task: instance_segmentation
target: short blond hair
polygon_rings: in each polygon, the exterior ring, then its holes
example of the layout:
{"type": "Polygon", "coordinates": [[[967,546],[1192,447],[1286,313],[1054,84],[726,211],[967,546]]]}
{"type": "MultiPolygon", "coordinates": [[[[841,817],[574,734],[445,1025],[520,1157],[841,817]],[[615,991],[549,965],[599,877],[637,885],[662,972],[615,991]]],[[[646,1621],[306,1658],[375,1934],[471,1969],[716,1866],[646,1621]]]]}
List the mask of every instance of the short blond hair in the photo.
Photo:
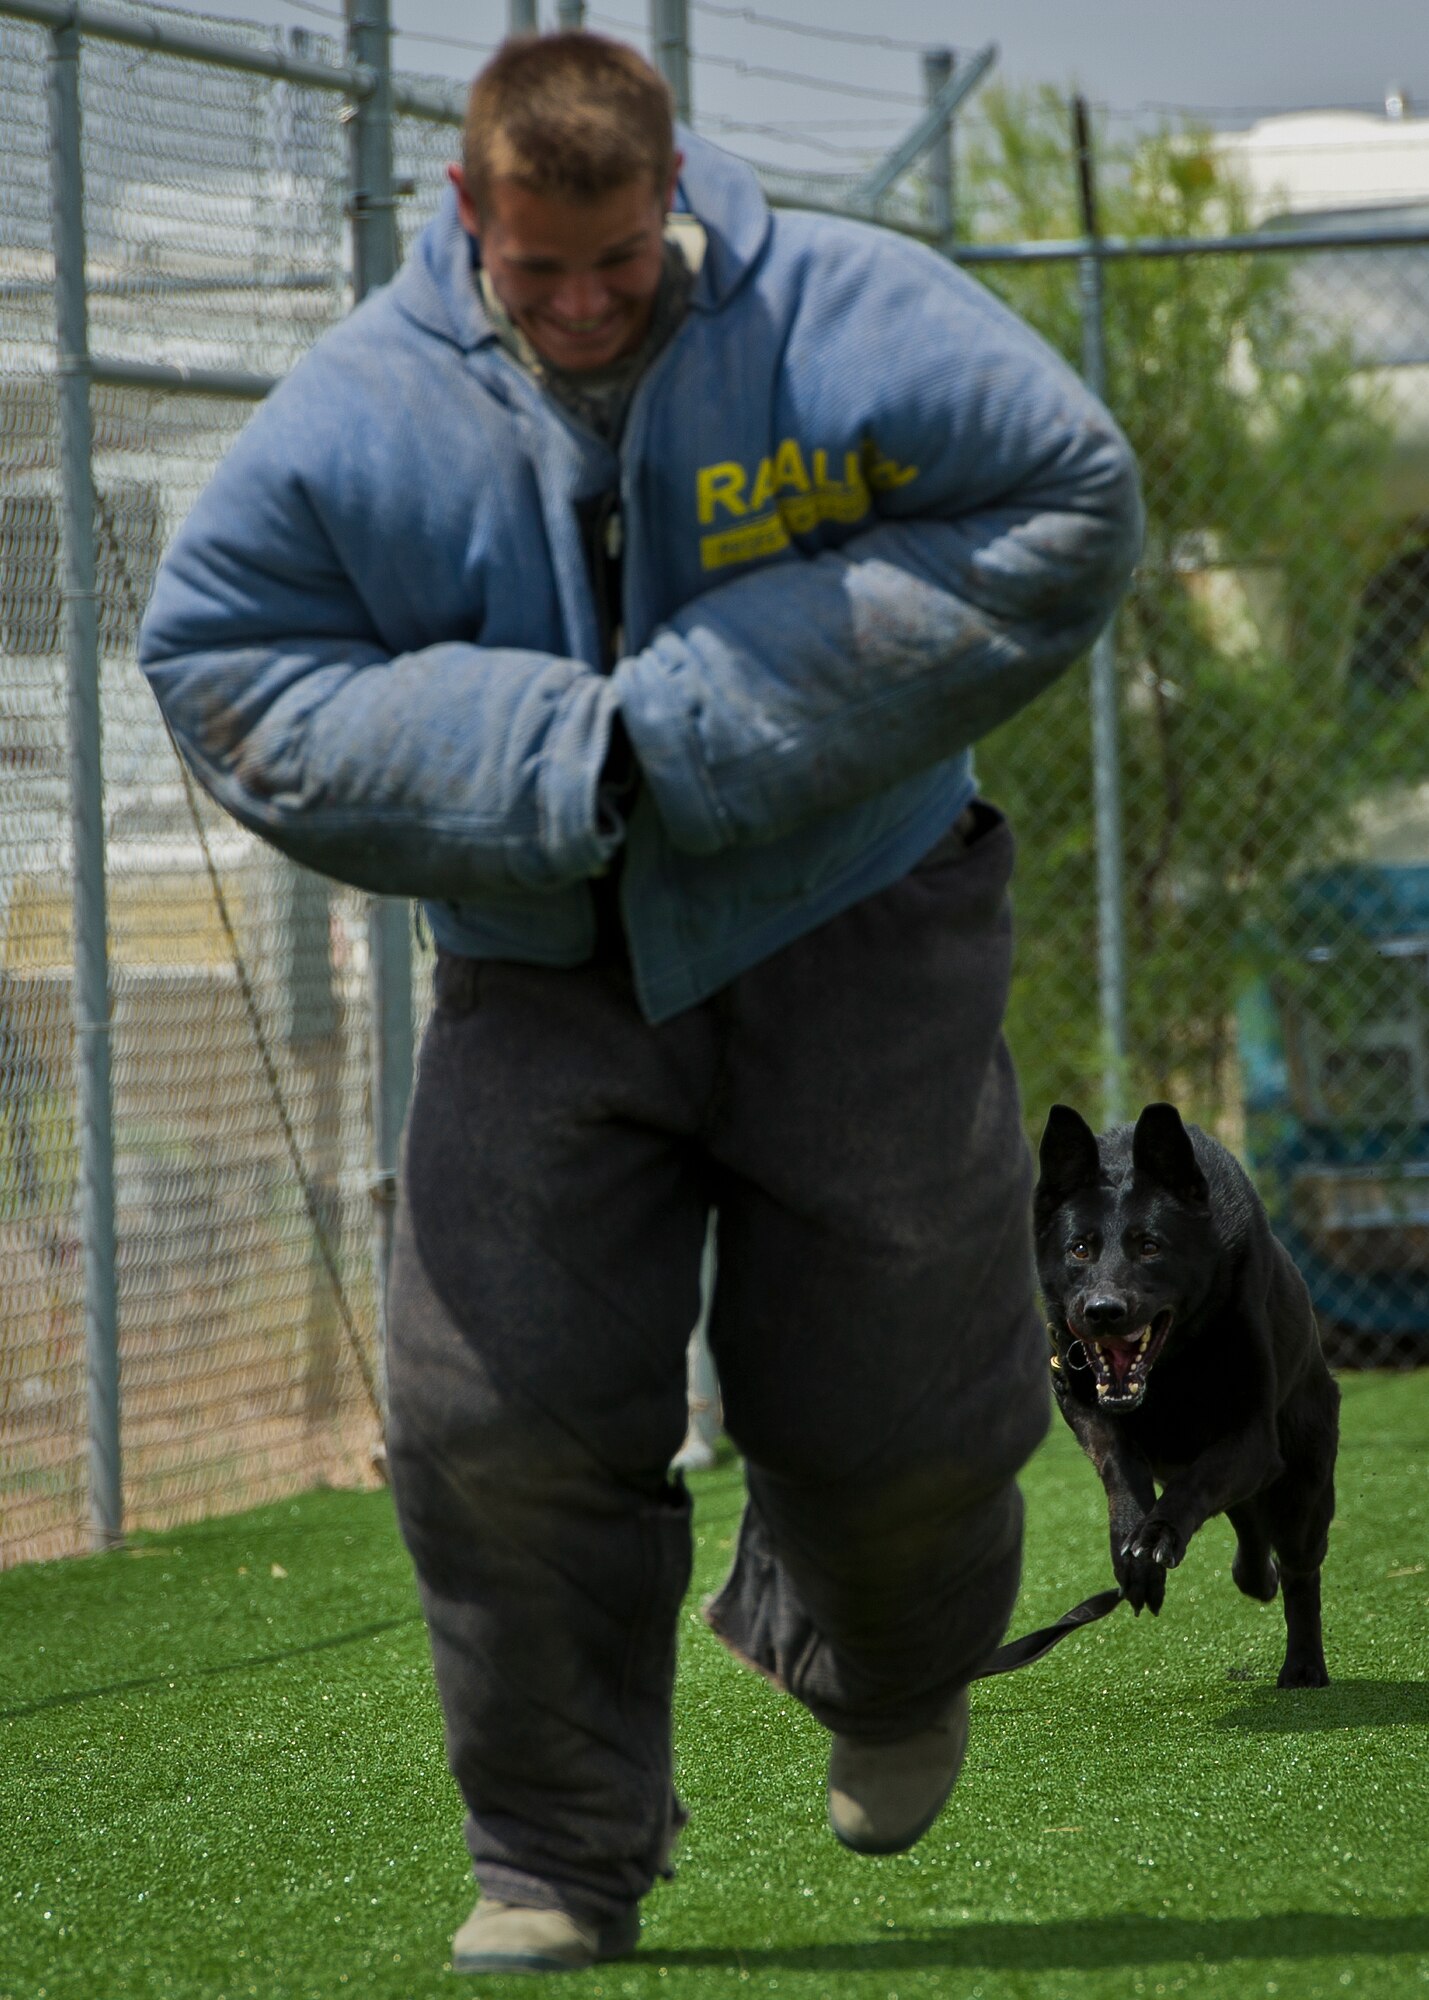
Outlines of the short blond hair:
{"type": "Polygon", "coordinates": [[[509,39],[472,83],[462,138],[463,172],[469,196],[480,214],[487,208],[492,182],[507,178],[536,193],[579,202],[593,200],[643,177],[664,195],[674,164],[673,108],[669,87],[645,59],[626,45],[584,30],[509,39]]]}

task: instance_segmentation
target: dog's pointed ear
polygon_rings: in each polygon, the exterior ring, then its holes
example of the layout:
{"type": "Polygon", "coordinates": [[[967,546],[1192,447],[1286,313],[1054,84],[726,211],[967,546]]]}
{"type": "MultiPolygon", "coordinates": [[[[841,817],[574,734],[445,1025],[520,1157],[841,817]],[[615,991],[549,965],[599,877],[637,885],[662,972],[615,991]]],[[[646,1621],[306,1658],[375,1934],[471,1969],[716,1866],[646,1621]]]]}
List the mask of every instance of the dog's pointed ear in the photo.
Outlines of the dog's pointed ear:
{"type": "Polygon", "coordinates": [[[1076,1191],[1095,1187],[1100,1180],[1101,1164],[1097,1139],[1087,1122],[1071,1107],[1058,1103],[1050,1109],[1039,1147],[1040,1176],[1035,1193],[1040,1207],[1054,1206],[1076,1191]]]}
{"type": "Polygon", "coordinates": [[[1133,1169],[1190,1206],[1205,1207],[1209,1204],[1209,1187],[1194,1154],[1192,1142],[1177,1108],[1168,1103],[1147,1104],[1138,1118],[1133,1137],[1133,1169]]]}

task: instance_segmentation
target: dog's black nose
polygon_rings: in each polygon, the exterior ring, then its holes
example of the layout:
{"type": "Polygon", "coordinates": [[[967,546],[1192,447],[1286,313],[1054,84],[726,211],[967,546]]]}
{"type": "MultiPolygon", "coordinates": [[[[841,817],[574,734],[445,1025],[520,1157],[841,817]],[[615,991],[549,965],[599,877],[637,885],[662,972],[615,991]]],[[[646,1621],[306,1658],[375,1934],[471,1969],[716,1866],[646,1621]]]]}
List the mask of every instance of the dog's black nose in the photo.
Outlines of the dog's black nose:
{"type": "Polygon", "coordinates": [[[1111,1328],[1127,1318],[1127,1309],[1124,1301],[1108,1294],[1089,1300],[1083,1309],[1083,1318],[1095,1326],[1111,1328]]]}

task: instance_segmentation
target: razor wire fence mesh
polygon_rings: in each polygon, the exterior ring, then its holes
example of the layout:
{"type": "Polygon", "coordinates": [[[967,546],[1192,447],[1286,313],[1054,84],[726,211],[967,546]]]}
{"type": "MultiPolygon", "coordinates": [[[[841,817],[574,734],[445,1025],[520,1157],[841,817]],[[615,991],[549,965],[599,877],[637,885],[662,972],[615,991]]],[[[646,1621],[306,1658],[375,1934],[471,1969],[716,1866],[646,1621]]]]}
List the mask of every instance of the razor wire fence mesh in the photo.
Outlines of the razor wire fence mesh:
{"type": "MultiPolygon", "coordinates": [[[[1117,627],[1128,957],[1127,1102],[1170,1096],[1247,1157],[1307,1278],[1338,1359],[1411,1362],[1429,1347],[1429,243],[1402,248],[1120,260],[1104,269],[1109,398],[1142,459],[1150,518],[1147,553],[1117,627]]],[[[363,899],[290,866],[190,793],[133,658],[136,625],[162,548],[253,407],[237,397],[93,387],[126,1520],[145,1527],[256,1502],[310,1483],[367,1478],[375,1428],[358,1361],[373,1343],[367,952],[363,899]]],[[[9,192],[0,229],[0,1464],[0,1563],[65,1553],[86,1545],[86,1419],[71,1012],[72,892],[59,573],[59,485],[43,29],[0,15],[0,151],[9,192]]],[[[343,99],[333,92],[87,40],[81,65],[91,345],[110,357],[280,376],[350,304],[343,99]]],[[[1095,1114],[1102,1057],[1085,667],[982,748],[983,788],[1011,809],[1022,838],[1012,1039],[1032,1130],[1058,1097],[1095,1114]]],[[[969,225],[1002,237],[1076,236],[1070,165],[1044,108],[1019,151],[993,117],[960,164],[969,225]]],[[[1216,234],[1246,220],[1207,150],[1176,135],[1142,140],[1107,176],[1108,226],[1128,236],[1216,234]]],[[[1076,264],[989,263],[977,273],[1075,361],[1083,336],[1076,264]]],[[[434,207],[456,135],[438,120],[401,117],[393,135],[405,242],[434,207]]],[[[884,219],[908,224],[918,196],[904,187],[884,219]]],[[[308,35],[302,53],[336,63],[339,44],[308,35]]],[[[420,951],[414,977],[419,1018],[429,983],[420,951]]],[[[271,47],[269,30],[214,26],[271,47]]]]}

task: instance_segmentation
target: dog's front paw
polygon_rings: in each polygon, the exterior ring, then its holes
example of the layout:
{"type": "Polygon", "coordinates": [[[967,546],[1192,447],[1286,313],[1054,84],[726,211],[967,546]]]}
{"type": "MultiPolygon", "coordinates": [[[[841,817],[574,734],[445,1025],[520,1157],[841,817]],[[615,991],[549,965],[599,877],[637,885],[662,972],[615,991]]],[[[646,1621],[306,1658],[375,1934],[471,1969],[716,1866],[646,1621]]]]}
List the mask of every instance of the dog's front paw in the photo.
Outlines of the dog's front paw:
{"type": "Polygon", "coordinates": [[[1166,1584],[1166,1570],[1149,1558],[1131,1555],[1129,1542],[1114,1550],[1113,1565],[1117,1581],[1134,1614],[1139,1616],[1142,1609],[1149,1609],[1153,1616],[1158,1615],[1163,1604],[1166,1584]]]}
{"type": "Polygon", "coordinates": [[[1124,1550],[1128,1558],[1149,1560],[1168,1570],[1179,1566],[1185,1554],[1185,1543],[1179,1532],[1168,1522],[1153,1513],[1147,1515],[1130,1536],[1124,1550]]]}
{"type": "Polygon", "coordinates": [[[1157,1616],[1164,1601],[1167,1571],[1178,1565],[1184,1553],[1184,1545],[1176,1530],[1153,1514],[1148,1514],[1131,1532],[1116,1553],[1114,1563],[1118,1582],[1137,1616],[1144,1607],[1157,1616]]]}
{"type": "Polygon", "coordinates": [[[1166,1571],[1148,1558],[1127,1555],[1123,1557],[1118,1577],[1123,1593],[1134,1614],[1138,1616],[1144,1607],[1154,1615],[1159,1615],[1164,1600],[1166,1583],[1166,1571]]]}

